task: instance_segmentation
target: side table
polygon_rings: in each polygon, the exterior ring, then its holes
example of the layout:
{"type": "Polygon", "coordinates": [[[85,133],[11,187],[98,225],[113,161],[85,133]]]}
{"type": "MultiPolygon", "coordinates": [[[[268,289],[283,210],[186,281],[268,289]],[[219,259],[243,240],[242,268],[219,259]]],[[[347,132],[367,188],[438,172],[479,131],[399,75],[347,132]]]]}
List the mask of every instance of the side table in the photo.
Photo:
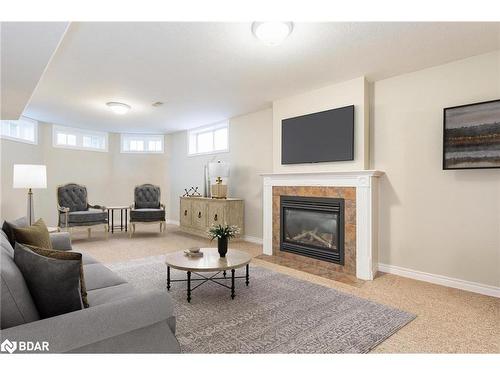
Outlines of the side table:
{"type": "Polygon", "coordinates": [[[120,210],[120,223],[119,227],[117,224],[116,228],[120,228],[120,231],[123,231],[124,227],[126,233],[128,230],[128,214],[129,206],[108,206],[107,208],[106,206],[108,213],[108,231],[110,231],[114,233],[115,226],[114,221],[114,211],[116,210],[120,210]]]}

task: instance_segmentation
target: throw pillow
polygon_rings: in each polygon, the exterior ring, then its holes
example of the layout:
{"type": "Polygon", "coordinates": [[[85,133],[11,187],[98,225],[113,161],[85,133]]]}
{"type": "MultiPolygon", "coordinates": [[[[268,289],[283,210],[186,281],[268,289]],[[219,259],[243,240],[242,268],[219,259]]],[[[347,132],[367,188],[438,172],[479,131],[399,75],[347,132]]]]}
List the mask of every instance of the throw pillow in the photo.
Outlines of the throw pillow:
{"type": "Polygon", "coordinates": [[[49,233],[43,219],[40,219],[31,226],[24,228],[13,228],[14,237],[15,241],[22,244],[35,246],[41,248],[52,249],[52,246],[49,233]]]}
{"type": "Polygon", "coordinates": [[[14,253],[14,261],[21,272],[25,280],[39,314],[42,319],[59,315],[82,309],[82,301],[80,276],[81,264],[81,254],[75,253],[67,252],[66,259],[60,259],[43,256],[34,252],[26,246],[16,243],[14,253]]]}
{"type": "Polygon", "coordinates": [[[83,257],[81,253],[66,251],[50,249],[46,249],[29,245],[22,244],[35,253],[48,258],[64,260],[80,260],[80,287],[83,306],[87,309],[89,306],[87,298],[87,292],[85,284],[83,264],[83,257]]]}
{"type": "Polygon", "coordinates": [[[22,217],[13,221],[4,221],[2,228],[3,231],[6,235],[13,248],[15,244],[15,242],[13,228],[23,228],[28,227],[28,222],[26,217],[22,217]]]}

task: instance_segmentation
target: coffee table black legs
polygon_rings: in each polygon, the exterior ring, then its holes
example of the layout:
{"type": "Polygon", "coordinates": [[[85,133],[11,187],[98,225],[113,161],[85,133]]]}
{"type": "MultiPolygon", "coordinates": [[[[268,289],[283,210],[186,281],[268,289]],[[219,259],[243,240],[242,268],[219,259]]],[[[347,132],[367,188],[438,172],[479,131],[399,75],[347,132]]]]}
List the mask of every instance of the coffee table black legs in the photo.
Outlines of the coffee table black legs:
{"type": "Polygon", "coordinates": [[[167,265],[167,290],[170,291],[172,281],[173,282],[187,282],[187,301],[191,303],[191,293],[197,288],[205,283],[209,281],[218,285],[225,288],[230,289],[231,293],[231,299],[234,299],[236,295],[235,292],[235,279],[245,279],[246,286],[250,285],[249,284],[249,265],[246,265],[246,271],[244,276],[235,276],[235,269],[231,269],[231,281],[230,285],[225,284],[222,280],[228,280],[225,274],[222,277],[218,276],[221,272],[226,273],[226,271],[220,271],[208,277],[201,274],[197,272],[187,271],[187,279],[171,279],[171,267],[167,265]],[[193,287],[192,288],[191,282],[194,281],[202,281],[193,287]],[[195,277],[193,278],[191,277],[194,272],[195,277]]]}
{"type": "Polygon", "coordinates": [[[191,300],[191,271],[187,271],[187,298],[188,304],[191,300]]]}
{"type": "Polygon", "coordinates": [[[224,270],[223,273],[223,277],[226,278],[226,270],[224,270]]]}
{"type": "Polygon", "coordinates": [[[171,267],[167,266],[167,288],[168,292],[170,290],[170,286],[171,282],[169,281],[171,281],[170,276],[170,268],[171,267]]]}
{"type": "Polygon", "coordinates": [[[235,269],[231,269],[231,298],[234,299],[235,295],[235,269]]]}
{"type": "Polygon", "coordinates": [[[249,263],[248,265],[247,263],[246,268],[245,283],[247,287],[249,284],[249,263]]]}

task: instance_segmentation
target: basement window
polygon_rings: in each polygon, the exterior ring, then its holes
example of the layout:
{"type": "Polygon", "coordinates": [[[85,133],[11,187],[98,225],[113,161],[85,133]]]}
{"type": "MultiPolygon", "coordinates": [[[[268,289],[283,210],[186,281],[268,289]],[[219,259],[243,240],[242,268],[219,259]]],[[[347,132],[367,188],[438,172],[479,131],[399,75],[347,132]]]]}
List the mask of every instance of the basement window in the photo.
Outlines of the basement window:
{"type": "Polygon", "coordinates": [[[104,132],[92,131],[90,130],[53,125],[53,146],[59,148],[63,148],[81,150],[95,151],[108,152],[108,134],[104,132]]]}
{"type": "Polygon", "coordinates": [[[164,135],[152,135],[130,134],[121,134],[121,153],[164,153],[164,135]]]}
{"type": "Polygon", "coordinates": [[[34,144],[38,144],[38,122],[28,118],[22,117],[18,120],[2,120],[1,125],[0,138],[2,138],[25,143],[34,144]]]}
{"type": "Polygon", "coordinates": [[[227,121],[188,131],[188,155],[194,155],[211,154],[225,152],[229,151],[228,142],[228,122],[227,121]]]}

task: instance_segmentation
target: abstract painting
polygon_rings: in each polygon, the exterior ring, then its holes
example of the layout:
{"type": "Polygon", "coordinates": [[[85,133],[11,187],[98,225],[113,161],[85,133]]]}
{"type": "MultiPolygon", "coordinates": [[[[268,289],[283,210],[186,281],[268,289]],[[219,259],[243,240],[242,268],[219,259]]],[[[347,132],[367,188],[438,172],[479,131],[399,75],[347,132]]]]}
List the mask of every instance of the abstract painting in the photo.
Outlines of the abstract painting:
{"type": "Polygon", "coordinates": [[[488,168],[500,168],[500,100],[464,105],[444,109],[443,165],[443,169],[465,169],[488,168]]]}

